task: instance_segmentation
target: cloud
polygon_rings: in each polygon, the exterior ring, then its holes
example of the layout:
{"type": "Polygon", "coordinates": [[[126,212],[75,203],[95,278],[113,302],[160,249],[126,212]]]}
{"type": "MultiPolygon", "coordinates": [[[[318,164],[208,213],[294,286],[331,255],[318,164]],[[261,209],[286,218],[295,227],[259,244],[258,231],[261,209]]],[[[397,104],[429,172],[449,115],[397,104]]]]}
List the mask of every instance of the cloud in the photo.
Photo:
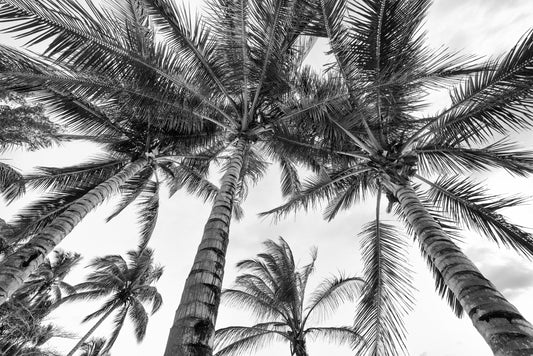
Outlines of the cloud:
{"type": "Polygon", "coordinates": [[[527,292],[533,287],[533,266],[523,259],[513,254],[509,251],[492,249],[487,247],[478,247],[474,246],[468,248],[465,252],[476,264],[483,274],[505,295],[509,297],[515,297],[527,292]]]}

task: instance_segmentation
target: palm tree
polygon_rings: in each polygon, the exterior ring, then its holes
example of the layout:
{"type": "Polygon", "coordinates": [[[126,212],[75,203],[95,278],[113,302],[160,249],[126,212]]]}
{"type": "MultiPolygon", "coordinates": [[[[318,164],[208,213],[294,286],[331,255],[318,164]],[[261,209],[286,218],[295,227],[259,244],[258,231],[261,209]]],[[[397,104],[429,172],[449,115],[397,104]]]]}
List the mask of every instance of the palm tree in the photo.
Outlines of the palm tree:
{"type": "MultiPolygon", "coordinates": [[[[37,75],[17,70],[1,74],[11,86],[23,91],[29,84],[41,87],[53,83],[76,89],[93,98],[130,96],[133,107],[140,108],[143,101],[155,102],[162,112],[176,110],[190,122],[217,127],[217,144],[206,153],[208,163],[219,159],[225,171],[207,223],[169,335],[166,356],[187,354],[210,353],[221,289],[230,221],[235,202],[241,201],[246,195],[246,183],[258,180],[266,168],[265,157],[269,156],[280,162],[283,172],[282,182],[284,194],[296,189],[296,160],[279,154],[279,146],[289,144],[290,140],[277,140],[286,133],[287,124],[297,113],[288,113],[283,103],[294,89],[295,73],[313,42],[302,40],[300,36],[316,26],[317,14],[308,0],[275,0],[267,4],[257,1],[209,1],[209,19],[191,15],[170,0],[129,0],[105,2],[105,12],[88,0],[82,6],[67,0],[37,3],[23,0],[5,0],[0,10],[0,21],[16,21],[9,29],[29,38],[31,46],[47,40],[46,54],[53,58],[54,66],[67,66],[74,71],[68,77],[58,76],[56,72],[37,75]],[[143,28],[134,31],[131,25],[139,16],[130,16],[132,7],[146,15],[143,28]],[[152,57],[136,45],[153,41],[156,52],[152,57]],[[124,33],[136,39],[135,46],[116,34],[124,33]],[[146,75],[135,77],[135,86],[131,82],[137,67],[146,75]],[[120,19],[127,19],[127,32],[119,28],[120,19]]],[[[157,127],[176,124],[175,116],[162,120],[152,120],[151,124],[157,127]]],[[[191,160],[193,167],[199,160],[191,160]]]]}
{"type": "Polygon", "coordinates": [[[259,323],[252,326],[230,326],[216,331],[215,341],[218,351],[217,356],[242,354],[247,355],[270,342],[276,340],[289,342],[291,355],[300,356],[307,356],[306,342],[307,338],[318,339],[322,338],[328,341],[348,344],[353,346],[361,342],[360,336],[350,327],[312,327],[307,324],[314,319],[320,321],[333,312],[343,303],[350,301],[354,302],[364,281],[356,277],[337,277],[324,279],[310,296],[305,296],[308,279],[313,271],[317,253],[316,248],[312,252],[312,261],[301,269],[296,267],[291,249],[284,239],[280,238],[278,243],[268,239],[264,244],[267,250],[255,258],[241,261],[236,265],[242,272],[236,279],[234,288],[224,290],[222,296],[224,301],[239,308],[245,308],[253,312],[259,323]]]}
{"type": "Polygon", "coordinates": [[[84,318],[84,322],[100,317],[97,321],[69,352],[66,356],[72,356],[76,351],[102,323],[102,322],[116,311],[112,333],[101,353],[104,354],[110,350],[119,334],[128,314],[133,324],[136,338],[139,343],[145,336],[148,320],[148,315],[142,303],[152,303],[152,309],[151,314],[155,313],[160,307],[162,303],[162,298],[153,284],[160,278],[163,272],[163,268],[153,263],[153,250],[146,248],[140,250],[127,252],[128,261],[117,255],[112,255],[96,258],[88,265],[95,269],[87,277],[86,281],[74,286],[77,292],[64,298],[60,303],[84,300],[99,299],[108,295],[108,298],[99,309],[84,318]]]}
{"type": "Polygon", "coordinates": [[[61,251],[56,251],[55,258],[51,261],[47,260],[40,267],[18,291],[10,297],[9,301],[0,306],[0,350],[2,355],[11,356],[34,355],[50,355],[42,347],[50,338],[61,337],[72,337],[53,324],[45,323],[45,318],[53,309],[53,305],[66,293],[72,292],[73,288],[63,281],[66,276],[81,258],[78,254],[61,251]]]}
{"type": "MultiPolygon", "coordinates": [[[[61,67],[44,58],[38,61],[22,51],[0,46],[0,55],[23,66],[25,76],[15,71],[16,67],[5,73],[4,80],[12,90],[37,91],[39,100],[50,108],[52,113],[70,129],[83,135],[68,135],[68,139],[86,139],[99,142],[107,154],[71,167],[40,167],[38,173],[21,179],[32,188],[54,190],[51,194],[33,203],[19,214],[11,224],[12,234],[6,237],[13,252],[0,263],[0,303],[4,302],[43,261],[48,253],[92,210],[117,192],[122,192],[123,198],[111,219],[135,200],[141,206],[141,246],[146,244],[155,226],[159,202],[159,189],[161,180],[168,184],[172,193],[183,187],[207,200],[213,198],[218,188],[205,180],[207,169],[200,170],[209,160],[202,155],[206,145],[212,146],[218,142],[210,137],[215,125],[192,122],[175,107],[161,109],[154,103],[155,99],[133,96],[126,91],[113,96],[101,94],[98,98],[83,85],[98,87],[100,78],[92,78],[96,83],[87,82],[86,78],[69,67],[61,67]],[[183,163],[190,161],[192,157],[197,157],[195,167],[183,163]],[[48,81],[43,78],[55,78],[48,81]]],[[[137,38],[129,36],[132,25],[140,31],[146,27],[146,18],[141,12],[135,22],[130,19],[137,14],[132,7],[129,14],[125,9],[122,17],[112,21],[122,25],[114,32],[124,36],[125,45],[135,46],[148,57],[157,57],[155,44],[151,42],[136,43],[137,38]]],[[[132,75],[127,85],[135,85],[147,76],[140,67],[132,75]]],[[[11,189],[11,200],[23,191],[11,189]]],[[[14,186],[20,182],[12,182],[14,186]]]]}
{"type": "MultiPolygon", "coordinates": [[[[408,233],[414,236],[435,277],[438,291],[447,298],[457,314],[465,313],[496,355],[527,355],[533,348],[533,327],[481,273],[453,241],[453,235],[460,226],[475,230],[498,244],[511,248],[528,257],[533,257],[533,237],[501,215],[499,210],[521,203],[523,198],[497,196],[469,177],[476,172],[502,168],[512,174],[523,176],[533,173],[533,153],[521,149],[509,139],[500,139],[511,130],[517,131],[532,127],[529,111],[533,108],[533,32],[527,33],[511,51],[501,58],[476,65],[453,54],[426,48],[420,27],[431,1],[407,1],[393,0],[335,1],[321,0],[320,9],[331,48],[336,60],[333,79],[341,83],[312,115],[308,115],[309,125],[322,138],[316,141],[318,145],[338,154],[337,161],[326,165],[321,173],[308,181],[288,203],[269,212],[281,216],[297,208],[310,208],[323,199],[329,201],[324,216],[330,220],[340,211],[373,194],[376,198],[376,219],[367,225],[362,237],[365,278],[364,298],[358,310],[357,327],[368,342],[365,346],[369,355],[395,355],[405,351],[403,317],[411,304],[408,276],[405,272],[406,256],[401,247],[408,241],[398,229],[383,222],[381,200],[388,198],[388,213],[395,207],[395,215],[405,222],[408,233]],[[427,90],[444,87],[451,85],[449,106],[428,117],[420,116],[427,90]]],[[[333,86],[323,82],[318,87],[333,86]]]]}
{"type": "Polygon", "coordinates": [[[81,255],[77,253],[67,252],[60,250],[55,250],[53,260],[47,259],[28,279],[14,294],[15,297],[27,298],[29,302],[37,305],[42,304],[51,305],[57,302],[65,296],[74,292],[74,288],[64,280],[68,273],[81,261],[81,255]]]}
{"type": "Polygon", "coordinates": [[[105,356],[109,354],[106,354],[102,353],[106,342],[106,338],[94,338],[85,342],[80,348],[83,352],[79,355],[82,356],[105,356]]]}

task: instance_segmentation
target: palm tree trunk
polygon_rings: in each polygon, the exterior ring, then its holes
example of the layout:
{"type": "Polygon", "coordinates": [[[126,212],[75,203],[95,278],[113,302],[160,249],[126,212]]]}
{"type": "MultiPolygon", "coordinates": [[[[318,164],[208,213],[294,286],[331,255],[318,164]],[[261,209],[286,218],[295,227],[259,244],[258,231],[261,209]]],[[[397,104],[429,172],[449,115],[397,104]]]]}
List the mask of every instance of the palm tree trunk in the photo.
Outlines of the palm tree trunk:
{"type": "Polygon", "coordinates": [[[441,227],[422,205],[415,192],[409,184],[395,186],[393,193],[397,198],[408,221],[416,233],[422,248],[433,261],[436,267],[442,275],[446,284],[454,294],[478,331],[490,347],[496,356],[524,356],[533,354],[533,327],[519,312],[494,286],[489,280],[485,278],[470,260],[450,239],[441,227]]]}
{"type": "Polygon", "coordinates": [[[119,303],[115,303],[88,331],[78,342],[70,351],[66,356],[72,356],[76,351],[92,334],[100,325],[116,308],[118,304],[119,303]]]}
{"type": "Polygon", "coordinates": [[[164,356],[211,356],[212,352],[216,319],[219,307],[229,230],[232,213],[234,196],[240,175],[247,143],[244,139],[240,139],[237,143],[228,167],[222,178],[220,189],[216,197],[209,217],[204,229],[203,235],[195,257],[191,271],[186,281],[179,306],[176,312],[173,325],[170,330],[164,356]]]}
{"type": "Polygon", "coordinates": [[[69,207],[33,238],[2,261],[0,265],[0,305],[4,303],[14,291],[20,288],[29,275],[34,272],[47,256],[74,228],[87,214],[117,191],[121,185],[147,165],[147,159],[139,159],[127,165],[118,173],[88,192],[69,207]]]}
{"type": "Polygon", "coordinates": [[[291,354],[295,356],[308,356],[308,354],[306,348],[306,343],[304,339],[296,339],[291,342],[291,354]]]}

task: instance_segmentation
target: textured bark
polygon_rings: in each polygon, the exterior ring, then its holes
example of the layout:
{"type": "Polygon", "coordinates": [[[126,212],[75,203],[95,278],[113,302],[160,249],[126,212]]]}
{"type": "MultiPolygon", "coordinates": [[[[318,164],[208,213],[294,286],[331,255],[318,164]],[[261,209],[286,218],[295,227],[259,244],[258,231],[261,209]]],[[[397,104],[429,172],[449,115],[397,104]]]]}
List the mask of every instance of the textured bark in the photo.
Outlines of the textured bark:
{"type": "Polygon", "coordinates": [[[306,347],[306,343],[304,339],[296,339],[291,342],[291,355],[296,356],[308,356],[308,355],[306,347]]]}
{"type": "Polygon", "coordinates": [[[533,355],[533,327],[519,312],[494,286],[490,281],[486,279],[469,259],[450,239],[438,224],[422,205],[414,190],[408,184],[394,187],[394,195],[398,198],[404,213],[417,235],[422,248],[433,261],[436,267],[442,275],[445,282],[455,295],[478,331],[490,347],[496,356],[518,356],[533,355]]]}
{"type": "Polygon", "coordinates": [[[212,352],[216,319],[220,300],[230,222],[232,214],[234,196],[240,175],[245,150],[247,145],[245,141],[241,139],[237,144],[229,165],[222,178],[220,189],[216,197],[209,217],[204,229],[203,235],[190,273],[186,281],[179,306],[176,312],[173,325],[170,330],[164,356],[211,356],[212,352]]]}
{"type": "Polygon", "coordinates": [[[112,308],[107,311],[97,322],[88,331],[78,342],[70,351],[66,356],[72,356],[76,351],[92,334],[101,324],[116,308],[117,304],[114,304],[112,308]]]}
{"type": "Polygon", "coordinates": [[[120,172],[91,190],[75,202],[28,242],[4,259],[0,265],[0,305],[4,303],[14,291],[20,288],[29,275],[34,272],[47,256],[74,228],[87,214],[118,190],[120,186],[146,166],[147,162],[144,158],[126,165],[120,172]]]}

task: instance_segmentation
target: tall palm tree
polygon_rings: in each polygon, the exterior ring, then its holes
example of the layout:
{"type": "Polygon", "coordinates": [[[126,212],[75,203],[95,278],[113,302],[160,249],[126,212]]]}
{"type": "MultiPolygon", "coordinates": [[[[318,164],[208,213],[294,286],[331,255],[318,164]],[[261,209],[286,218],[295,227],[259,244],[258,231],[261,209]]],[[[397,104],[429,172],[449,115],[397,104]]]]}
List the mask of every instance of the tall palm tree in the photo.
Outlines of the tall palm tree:
{"type": "Polygon", "coordinates": [[[414,236],[434,275],[438,291],[448,299],[457,314],[465,313],[496,355],[527,355],[533,348],[533,327],[482,274],[453,241],[458,226],[473,229],[497,243],[513,249],[529,258],[533,257],[533,236],[507,220],[498,211],[523,201],[522,197],[501,197],[491,193],[481,184],[472,180],[471,174],[499,167],[515,175],[525,176],[533,172],[533,153],[522,149],[509,139],[500,139],[512,130],[523,130],[532,127],[529,111],[533,108],[533,32],[528,32],[510,52],[498,59],[475,65],[445,51],[426,48],[420,26],[431,2],[426,0],[407,1],[395,0],[332,1],[320,0],[320,9],[332,52],[335,57],[334,79],[341,83],[322,107],[307,118],[315,124],[309,126],[322,138],[318,143],[345,158],[326,166],[320,174],[313,178],[286,204],[269,212],[281,216],[294,209],[312,207],[321,200],[328,200],[325,217],[331,220],[339,211],[373,195],[376,199],[376,219],[367,225],[362,237],[366,284],[363,301],[358,310],[357,326],[367,340],[366,351],[372,355],[396,355],[405,350],[403,318],[412,298],[404,292],[409,279],[404,270],[406,256],[401,247],[408,241],[397,228],[382,221],[382,199],[388,199],[388,209],[405,222],[408,233],[414,236]],[[450,86],[451,105],[427,117],[421,116],[426,90],[450,86]]]}
{"type": "Polygon", "coordinates": [[[78,342],[66,356],[71,356],[111,314],[116,313],[113,329],[105,347],[101,352],[109,352],[120,332],[128,315],[133,323],[136,338],[139,343],[145,336],[149,316],[142,303],[151,303],[152,307],[151,314],[155,313],[160,307],[162,303],[162,298],[153,284],[160,278],[163,272],[163,268],[153,263],[153,251],[149,247],[144,249],[128,252],[128,261],[117,255],[110,255],[96,258],[87,266],[95,269],[87,276],[86,281],[74,286],[77,292],[64,298],[60,303],[85,300],[97,299],[108,297],[101,307],[84,318],[84,322],[100,317],[97,321],[78,342]]]}
{"type": "MultiPolygon", "coordinates": [[[[215,196],[217,188],[205,180],[206,169],[200,169],[208,160],[201,155],[206,145],[214,146],[217,142],[210,137],[215,125],[193,122],[176,107],[160,109],[154,98],[129,94],[127,90],[116,93],[116,88],[93,76],[91,80],[71,67],[59,65],[45,58],[38,60],[32,58],[25,52],[1,46],[0,56],[16,62],[2,78],[12,90],[37,92],[37,98],[51,109],[51,113],[71,130],[83,135],[70,135],[69,138],[95,140],[104,146],[105,155],[74,166],[61,168],[40,167],[39,172],[21,179],[32,188],[55,190],[51,194],[33,203],[19,214],[11,224],[13,232],[7,239],[14,249],[14,245],[22,242],[0,265],[0,303],[4,302],[44,260],[46,256],[90,211],[118,192],[123,193],[123,198],[112,218],[135,200],[141,207],[141,245],[146,244],[155,226],[159,201],[160,181],[166,181],[172,194],[182,186],[207,200],[215,196]],[[183,163],[192,157],[200,156],[195,167],[183,163]],[[112,93],[97,94],[86,87],[102,90],[102,86],[112,93]]],[[[155,44],[149,41],[149,36],[143,36],[144,42],[131,35],[132,28],[143,32],[147,25],[146,15],[134,8],[124,9],[121,17],[114,18],[115,34],[124,36],[124,45],[133,47],[155,61],[158,54],[155,44]]],[[[145,82],[150,75],[141,68],[136,68],[126,84],[130,86],[145,82]]],[[[10,190],[12,198],[21,191],[10,190]]]]}
{"type": "Polygon", "coordinates": [[[306,339],[324,339],[328,341],[354,346],[363,341],[351,327],[340,327],[308,326],[312,320],[323,320],[343,303],[356,300],[363,280],[356,277],[339,277],[324,279],[310,296],[305,295],[308,279],[313,271],[317,253],[316,249],[312,251],[312,261],[301,269],[296,267],[291,249],[284,239],[280,238],[278,243],[268,239],[264,244],[267,249],[254,259],[243,260],[236,265],[242,272],[236,279],[234,288],[224,290],[221,298],[229,304],[252,311],[258,322],[252,326],[231,326],[217,330],[215,336],[216,356],[231,355],[248,355],[273,341],[289,342],[291,355],[298,356],[307,356],[306,339]]]}
{"type": "MultiPolygon", "coordinates": [[[[294,74],[308,51],[310,42],[301,40],[301,35],[316,26],[317,14],[308,0],[273,0],[266,3],[257,1],[208,1],[208,19],[192,15],[171,0],[117,0],[104,3],[105,12],[88,0],[82,6],[67,0],[35,2],[22,0],[3,0],[0,10],[0,21],[17,21],[8,29],[30,39],[30,45],[46,42],[46,54],[53,58],[55,67],[60,64],[76,70],[80,75],[58,78],[55,72],[39,76],[16,70],[2,75],[21,86],[57,83],[76,88],[95,99],[105,96],[115,97],[127,94],[135,106],[145,100],[156,101],[160,111],[177,110],[190,122],[217,127],[217,144],[209,152],[209,163],[224,156],[222,181],[206,226],[170,332],[166,356],[187,354],[210,353],[222,282],[230,220],[235,203],[245,198],[247,182],[255,182],[266,168],[265,157],[269,156],[279,161],[283,170],[283,185],[285,194],[295,188],[295,159],[280,155],[278,145],[291,142],[275,139],[285,134],[286,124],[294,116],[283,103],[293,89],[294,74]],[[146,26],[140,31],[128,29],[127,34],[134,37],[138,43],[154,42],[155,55],[151,57],[115,34],[125,32],[117,27],[115,19],[132,18],[123,14],[130,8],[141,9],[146,16],[146,26]],[[132,85],[131,78],[136,67],[147,73],[132,85]],[[158,36],[149,36],[156,31],[158,36]]],[[[159,127],[176,122],[174,116],[166,119],[150,123],[159,127]]]]}

